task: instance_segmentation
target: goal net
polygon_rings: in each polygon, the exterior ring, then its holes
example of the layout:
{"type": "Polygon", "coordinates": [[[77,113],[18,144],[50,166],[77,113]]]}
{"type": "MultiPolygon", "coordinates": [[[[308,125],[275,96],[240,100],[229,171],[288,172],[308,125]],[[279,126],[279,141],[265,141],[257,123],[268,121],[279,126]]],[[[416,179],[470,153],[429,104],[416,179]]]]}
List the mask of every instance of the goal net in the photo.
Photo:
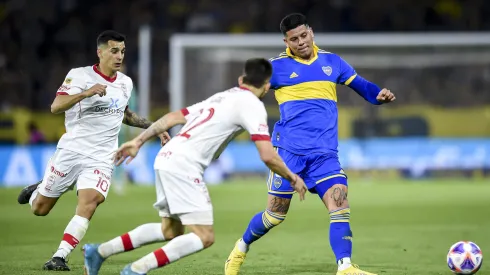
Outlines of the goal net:
{"type": "MultiPolygon", "coordinates": [[[[340,55],[355,68],[359,74],[383,87],[388,87],[393,91],[397,91],[397,98],[404,104],[429,104],[448,107],[486,103],[490,103],[490,33],[431,33],[419,34],[315,34],[315,42],[320,48],[340,55]]],[[[254,57],[272,58],[285,50],[281,35],[258,34],[242,35],[201,35],[178,34],[171,37],[170,68],[170,106],[172,111],[206,98],[212,94],[235,85],[245,60],[254,57]]],[[[363,100],[353,92],[342,92],[346,87],[338,87],[339,106],[354,106],[363,100]]],[[[265,100],[265,104],[275,104],[274,96],[268,96],[265,100]]]]}

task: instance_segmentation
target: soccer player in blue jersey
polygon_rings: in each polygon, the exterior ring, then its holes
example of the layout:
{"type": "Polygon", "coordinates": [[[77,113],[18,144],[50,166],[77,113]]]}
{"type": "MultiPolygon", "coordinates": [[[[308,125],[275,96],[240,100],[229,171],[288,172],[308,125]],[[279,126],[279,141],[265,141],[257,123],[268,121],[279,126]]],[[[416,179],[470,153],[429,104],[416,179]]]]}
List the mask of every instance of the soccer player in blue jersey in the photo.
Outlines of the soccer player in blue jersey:
{"type": "MultiPolygon", "coordinates": [[[[280,26],[287,47],[285,52],[269,60],[274,67],[270,85],[275,91],[275,96],[280,108],[280,120],[276,123],[271,139],[279,154],[291,170],[303,178],[310,192],[318,194],[328,209],[331,221],[329,234],[331,247],[335,255],[338,266],[337,275],[373,275],[359,269],[357,265],[351,264],[352,246],[352,234],[350,226],[350,211],[348,199],[347,177],[341,167],[338,157],[338,118],[336,84],[347,85],[371,104],[378,105],[394,101],[396,96],[388,90],[380,88],[357,74],[353,67],[338,55],[319,49],[314,42],[314,34],[307,22],[306,17],[300,14],[291,14],[282,19],[280,26]]],[[[250,222],[244,234],[237,242],[225,264],[225,275],[238,274],[251,244],[263,236],[273,228],[283,222],[288,211],[294,191],[287,180],[271,172],[268,179],[268,202],[266,210],[255,215],[250,222]]]]}

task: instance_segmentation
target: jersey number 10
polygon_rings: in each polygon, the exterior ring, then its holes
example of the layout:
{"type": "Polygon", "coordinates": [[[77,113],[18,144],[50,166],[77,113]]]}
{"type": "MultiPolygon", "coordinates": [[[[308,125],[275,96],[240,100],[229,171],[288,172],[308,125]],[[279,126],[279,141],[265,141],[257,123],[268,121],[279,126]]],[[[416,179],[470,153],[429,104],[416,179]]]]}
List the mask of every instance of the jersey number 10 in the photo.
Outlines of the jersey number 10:
{"type": "Polygon", "coordinates": [[[201,110],[201,115],[195,118],[187,125],[187,129],[183,128],[181,131],[181,133],[177,134],[177,136],[181,136],[187,138],[188,140],[191,136],[189,133],[190,131],[199,126],[210,120],[213,116],[215,111],[214,108],[210,108],[209,110],[208,108],[209,113],[204,119],[200,120],[197,120],[202,117],[203,110],[201,110]]]}

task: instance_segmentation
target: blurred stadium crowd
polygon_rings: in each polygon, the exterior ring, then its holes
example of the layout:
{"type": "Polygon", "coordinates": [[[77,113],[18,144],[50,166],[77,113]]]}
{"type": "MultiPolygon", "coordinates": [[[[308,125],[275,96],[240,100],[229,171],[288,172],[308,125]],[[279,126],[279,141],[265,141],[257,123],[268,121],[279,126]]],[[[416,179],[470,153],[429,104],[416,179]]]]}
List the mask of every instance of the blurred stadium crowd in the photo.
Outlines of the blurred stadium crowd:
{"type": "MultiPolygon", "coordinates": [[[[140,0],[136,1],[122,0],[97,1],[93,0],[7,0],[0,3],[0,86],[2,93],[0,110],[7,111],[13,107],[21,106],[34,110],[48,110],[56,90],[70,68],[93,64],[97,61],[95,40],[98,33],[105,29],[115,29],[128,35],[126,62],[126,68],[133,79],[137,79],[137,56],[138,31],[140,24],[149,23],[153,27],[154,37],[152,48],[152,104],[168,104],[168,40],[171,34],[177,32],[199,33],[208,32],[242,33],[253,32],[268,32],[277,33],[280,19],[286,14],[292,12],[301,12],[307,15],[311,24],[316,32],[358,32],[381,31],[391,32],[434,31],[475,31],[490,30],[490,0],[431,0],[423,1],[401,0],[382,1],[376,0],[253,0],[241,1],[219,0],[140,0]]],[[[410,102],[428,102],[445,106],[490,103],[490,93],[486,92],[490,85],[490,65],[468,65],[464,69],[459,66],[451,66],[431,72],[421,71],[401,72],[394,78],[391,70],[367,71],[365,76],[394,90],[402,88],[409,93],[404,100],[410,102]],[[412,89],[411,84],[416,81],[427,89],[423,91],[412,89]]],[[[342,103],[348,105],[350,101],[346,98],[342,103]]]]}

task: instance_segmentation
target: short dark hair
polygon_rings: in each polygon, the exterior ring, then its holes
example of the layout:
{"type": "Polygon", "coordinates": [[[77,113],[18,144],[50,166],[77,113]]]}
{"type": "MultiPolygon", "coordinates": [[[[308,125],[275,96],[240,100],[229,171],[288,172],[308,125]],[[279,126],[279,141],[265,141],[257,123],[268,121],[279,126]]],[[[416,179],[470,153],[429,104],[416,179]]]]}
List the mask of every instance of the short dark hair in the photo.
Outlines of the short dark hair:
{"type": "Polygon", "coordinates": [[[99,34],[99,35],[97,38],[97,47],[98,47],[102,45],[106,45],[107,44],[109,40],[111,40],[119,42],[124,42],[126,38],[125,35],[122,34],[113,30],[106,30],[99,34]]]}
{"type": "Polygon", "coordinates": [[[283,35],[286,35],[287,32],[298,27],[299,26],[303,25],[308,26],[308,23],[306,18],[307,17],[302,14],[298,13],[293,13],[286,16],[281,20],[280,25],[280,29],[283,35]]]}
{"type": "Polygon", "coordinates": [[[272,75],[272,66],[270,62],[266,59],[262,58],[253,58],[247,60],[245,64],[244,69],[243,83],[250,85],[257,88],[261,88],[272,75]]]}

